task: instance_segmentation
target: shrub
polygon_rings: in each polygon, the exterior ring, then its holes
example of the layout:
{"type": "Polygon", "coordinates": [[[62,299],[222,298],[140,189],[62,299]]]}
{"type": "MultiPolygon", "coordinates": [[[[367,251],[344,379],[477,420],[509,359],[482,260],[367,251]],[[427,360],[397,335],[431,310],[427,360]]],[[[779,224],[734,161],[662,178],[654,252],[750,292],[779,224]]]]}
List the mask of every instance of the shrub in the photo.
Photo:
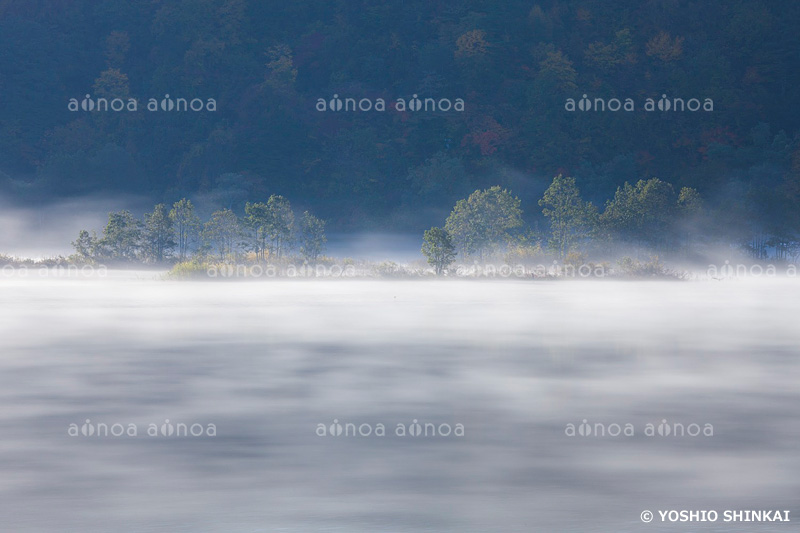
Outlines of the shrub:
{"type": "Polygon", "coordinates": [[[625,276],[637,278],[658,278],[681,279],[685,277],[685,273],[680,273],[668,268],[660,261],[658,256],[651,256],[648,261],[643,262],[625,255],[618,262],[620,273],[625,276]]]}
{"type": "Polygon", "coordinates": [[[165,276],[169,279],[188,279],[207,278],[210,265],[206,261],[195,259],[184,261],[175,264],[172,268],[165,276]]]}

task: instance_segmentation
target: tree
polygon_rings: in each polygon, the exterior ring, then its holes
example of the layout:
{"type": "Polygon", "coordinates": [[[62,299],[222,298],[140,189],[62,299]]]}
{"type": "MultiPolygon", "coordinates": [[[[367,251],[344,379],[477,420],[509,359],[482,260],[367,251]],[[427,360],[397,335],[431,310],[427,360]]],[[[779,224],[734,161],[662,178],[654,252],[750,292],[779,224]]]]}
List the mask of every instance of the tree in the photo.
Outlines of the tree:
{"type": "Polygon", "coordinates": [[[631,31],[626,28],[615,33],[615,38],[611,43],[607,44],[600,42],[596,42],[589,45],[585,53],[587,63],[591,64],[604,71],[609,71],[621,65],[635,63],[636,59],[631,31]]]}
{"type": "Polygon", "coordinates": [[[238,247],[238,240],[241,235],[241,230],[238,219],[234,212],[229,209],[223,209],[213,213],[210,219],[205,223],[202,236],[205,245],[212,249],[216,250],[221,260],[231,259],[235,259],[236,252],[238,247]]]}
{"type": "Polygon", "coordinates": [[[325,234],[325,222],[311,214],[310,212],[305,211],[301,220],[300,229],[300,238],[301,246],[300,251],[304,258],[310,262],[314,262],[323,250],[324,246],[327,241],[325,234]]]}
{"type": "Polygon", "coordinates": [[[437,275],[441,275],[446,268],[455,261],[456,254],[455,247],[449,233],[445,229],[437,227],[433,227],[424,232],[422,249],[421,250],[426,257],[429,264],[433,266],[437,275]]]}
{"type": "Polygon", "coordinates": [[[71,243],[76,252],[76,254],[81,260],[88,261],[95,259],[98,253],[98,238],[94,232],[90,235],[87,230],[81,230],[77,239],[71,243]]]}
{"type": "Polygon", "coordinates": [[[545,87],[555,89],[560,92],[568,93],[577,89],[577,72],[573,67],[573,63],[559,50],[547,51],[546,57],[539,63],[541,80],[537,80],[545,87]]]}
{"type": "Polygon", "coordinates": [[[270,238],[270,231],[272,227],[272,214],[268,205],[262,202],[256,203],[247,202],[245,206],[245,227],[251,232],[249,236],[254,250],[258,259],[266,260],[268,248],[268,242],[270,238]]]}
{"type": "Polygon", "coordinates": [[[459,37],[456,42],[455,58],[459,58],[481,56],[486,55],[489,45],[486,40],[486,32],[479,29],[475,29],[466,32],[459,37]]]}
{"type": "Polygon", "coordinates": [[[200,227],[200,220],[195,214],[194,206],[190,200],[184,198],[179,201],[174,203],[169,215],[177,239],[178,257],[180,261],[184,261],[187,257],[190,244],[197,235],[200,227]]]}
{"type": "Polygon", "coordinates": [[[266,53],[269,60],[266,64],[266,68],[267,72],[264,83],[280,91],[288,91],[292,90],[296,81],[298,71],[293,62],[292,51],[288,45],[284,44],[271,47],[266,53]]]}
{"type": "Polygon", "coordinates": [[[275,252],[276,256],[280,258],[288,245],[290,244],[294,221],[294,215],[291,209],[290,202],[282,196],[278,195],[271,195],[267,202],[267,208],[269,219],[268,234],[273,244],[272,248],[275,252]]]}
{"type": "Polygon", "coordinates": [[[173,222],[165,205],[159,204],[154,207],[153,212],[145,214],[144,219],[144,231],[143,236],[146,258],[157,263],[164,261],[172,252],[176,245],[174,238],[173,222]]]}
{"type": "Polygon", "coordinates": [[[698,215],[702,212],[703,206],[703,202],[699,193],[695,188],[684,187],[679,191],[678,202],[678,208],[681,214],[681,215],[689,217],[698,215]]]}
{"type": "Polygon", "coordinates": [[[626,182],[623,187],[617,189],[614,198],[607,203],[606,208],[600,218],[603,225],[614,239],[625,242],[645,243],[656,247],[668,245],[671,240],[674,220],[677,206],[673,186],[656,178],[641,180],[633,186],[626,182]]]}
{"type": "Polygon", "coordinates": [[[680,191],[678,196],[677,205],[678,220],[676,220],[676,230],[680,235],[682,246],[688,246],[691,242],[693,238],[694,229],[699,224],[708,222],[702,219],[704,210],[704,204],[700,194],[695,188],[683,187],[680,191]]]}
{"type": "Polygon", "coordinates": [[[485,253],[491,253],[496,248],[510,239],[512,230],[522,227],[520,200],[507,190],[495,186],[482,191],[477,190],[466,199],[459,200],[446,221],[445,227],[460,253],[465,256],[476,254],[483,260],[485,253]]]}
{"type": "Polygon", "coordinates": [[[130,96],[129,89],[129,82],[128,77],[117,68],[109,68],[101,73],[100,77],[96,79],[93,88],[96,96],[109,99],[119,98],[120,99],[126,99],[130,96]]]}
{"type": "Polygon", "coordinates": [[[590,237],[595,227],[597,216],[597,210],[594,205],[583,201],[574,178],[557,175],[538,204],[543,207],[543,216],[550,218],[551,234],[551,247],[557,251],[562,259],[579,243],[590,237]]]}
{"type": "Polygon", "coordinates": [[[132,214],[126,210],[113,213],[109,213],[109,218],[106,226],[103,231],[103,236],[99,244],[111,259],[131,261],[136,260],[141,246],[141,239],[142,235],[141,226],[141,222],[134,218],[132,214]]]}
{"type": "Polygon", "coordinates": [[[672,38],[669,33],[662,31],[650,39],[646,44],[646,52],[648,56],[654,56],[665,62],[671,62],[681,58],[683,51],[682,47],[684,39],[681,37],[672,38]]]}
{"type": "Polygon", "coordinates": [[[112,31],[106,39],[106,45],[104,54],[108,68],[121,68],[130,49],[130,39],[128,33],[120,31],[112,31]]]}

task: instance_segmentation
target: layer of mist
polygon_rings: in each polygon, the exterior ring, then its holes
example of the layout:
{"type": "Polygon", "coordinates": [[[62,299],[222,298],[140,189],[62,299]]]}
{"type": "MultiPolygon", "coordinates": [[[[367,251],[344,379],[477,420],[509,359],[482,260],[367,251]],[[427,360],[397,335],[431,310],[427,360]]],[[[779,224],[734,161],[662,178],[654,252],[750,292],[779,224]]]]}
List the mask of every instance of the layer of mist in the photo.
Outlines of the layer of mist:
{"type": "MultiPolygon", "coordinates": [[[[136,197],[122,199],[118,197],[110,198],[97,196],[52,202],[35,207],[15,207],[0,198],[0,227],[4,228],[0,236],[0,254],[14,257],[39,259],[60,256],[68,256],[75,252],[70,243],[76,239],[80,230],[96,231],[100,236],[107,222],[109,212],[129,209],[138,217],[152,208],[152,201],[136,197]]],[[[357,232],[348,234],[335,233],[329,234],[325,253],[329,255],[376,261],[389,260],[403,262],[420,259],[421,234],[380,232],[357,232]]],[[[199,204],[206,218],[217,207],[199,204]]]]}
{"type": "Polygon", "coordinates": [[[0,197],[0,226],[3,230],[0,234],[0,254],[17,257],[38,259],[72,254],[74,250],[71,245],[81,229],[94,230],[100,235],[108,219],[108,212],[124,209],[144,212],[150,202],[136,197],[125,198],[96,196],[40,203],[34,206],[18,207],[13,201],[0,197]]]}
{"type": "MultiPolygon", "coordinates": [[[[156,531],[499,531],[686,531],[681,524],[643,524],[638,517],[644,509],[787,509],[798,519],[800,424],[798,286],[794,280],[756,280],[734,283],[700,282],[361,281],[163,282],[152,273],[111,271],[106,279],[1,279],[0,412],[0,522],[7,531],[45,532],[156,531]],[[463,425],[464,435],[397,436],[396,426],[420,423],[463,425]],[[147,427],[174,424],[215,425],[214,436],[149,436],[147,427]],[[665,421],[670,427],[711,424],[714,435],[646,435],[647,423],[658,427],[665,421]],[[384,437],[329,434],[331,425],[385,424],[384,437]],[[137,436],[82,435],[100,424],[137,426],[137,436]],[[634,435],[581,435],[584,420],[593,428],[632,425],[634,435]]],[[[692,531],[745,531],[750,525],[692,523],[692,531]]],[[[791,524],[753,524],[761,532],[791,531],[791,524]]]]}

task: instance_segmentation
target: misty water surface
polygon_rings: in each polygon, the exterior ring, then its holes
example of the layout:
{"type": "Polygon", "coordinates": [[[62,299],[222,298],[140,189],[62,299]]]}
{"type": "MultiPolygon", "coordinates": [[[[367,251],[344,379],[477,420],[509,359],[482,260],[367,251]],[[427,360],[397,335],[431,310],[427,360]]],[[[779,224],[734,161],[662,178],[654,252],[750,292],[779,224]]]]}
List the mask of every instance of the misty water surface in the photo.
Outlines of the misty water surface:
{"type": "Polygon", "coordinates": [[[0,279],[0,521],[3,531],[269,532],[276,531],[795,531],[800,518],[800,373],[799,284],[795,279],[734,282],[331,281],[167,282],[145,272],[110,275],[107,279],[0,279]],[[762,509],[792,509],[792,524],[643,524],[638,517],[644,509],[762,509]],[[464,426],[464,436],[396,436],[395,425],[413,421],[464,426]],[[318,425],[335,422],[386,426],[386,436],[317,436],[318,425]],[[645,426],[662,422],[713,426],[713,436],[646,436],[645,426]],[[147,436],[147,427],[169,423],[215,425],[216,436],[147,436]],[[634,436],[567,435],[567,424],[581,425],[585,418],[589,424],[632,424],[634,436]],[[137,436],[70,436],[70,424],[80,425],[136,424],[137,436]]]}

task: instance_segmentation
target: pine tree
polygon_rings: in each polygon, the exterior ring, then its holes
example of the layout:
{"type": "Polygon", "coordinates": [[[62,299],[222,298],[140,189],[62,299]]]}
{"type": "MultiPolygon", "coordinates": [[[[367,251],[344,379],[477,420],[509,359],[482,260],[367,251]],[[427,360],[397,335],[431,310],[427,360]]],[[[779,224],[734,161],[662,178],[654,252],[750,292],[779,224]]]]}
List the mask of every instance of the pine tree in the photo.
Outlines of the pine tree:
{"type": "Polygon", "coordinates": [[[169,215],[167,208],[164,204],[157,204],[152,213],[145,214],[144,219],[144,224],[143,241],[146,259],[159,263],[163,261],[170,256],[176,245],[174,238],[173,222],[169,215]]]}
{"type": "Polygon", "coordinates": [[[300,251],[304,258],[310,262],[314,262],[322,251],[327,240],[325,233],[325,222],[313,215],[309,211],[305,211],[301,220],[300,235],[301,246],[300,251]]]}
{"type": "Polygon", "coordinates": [[[197,237],[200,226],[200,220],[195,214],[194,206],[190,200],[184,198],[179,201],[174,203],[169,215],[175,234],[179,260],[183,261],[187,258],[191,242],[197,237]]]}

